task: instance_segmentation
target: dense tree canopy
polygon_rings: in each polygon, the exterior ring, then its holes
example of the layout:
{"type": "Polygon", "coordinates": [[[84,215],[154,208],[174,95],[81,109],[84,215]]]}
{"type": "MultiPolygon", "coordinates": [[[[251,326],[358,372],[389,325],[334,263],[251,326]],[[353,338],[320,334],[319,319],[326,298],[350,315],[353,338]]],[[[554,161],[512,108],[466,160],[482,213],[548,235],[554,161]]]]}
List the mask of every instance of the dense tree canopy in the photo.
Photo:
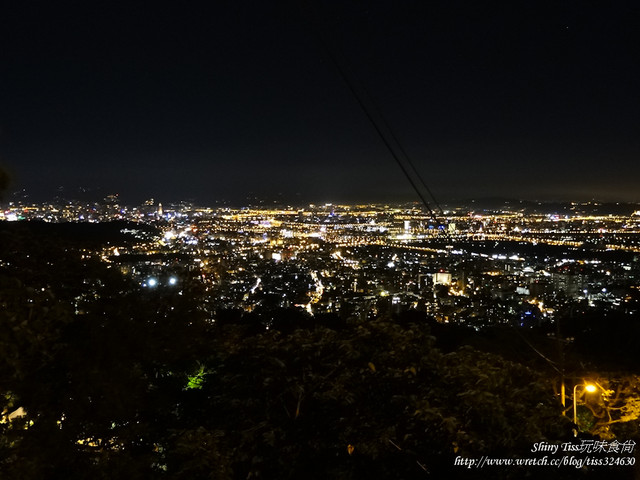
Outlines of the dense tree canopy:
{"type": "MultiPolygon", "coordinates": [[[[570,441],[572,423],[562,415],[550,379],[530,368],[469,347],[440,351],[427,323],[419,315],[391,318],[341,320],[327,315],[314,318],[299,310],[258,311],[244,316],[237,312],[221,312],[212,320],[200,307],[205,294],[196,282],[185,281],[180,289],[144,289],[97,261],[82,259],[81,251],[64,247],[52,238],[46,243],[17,239],[13,233],[3,239],[0,261],[0,387],[3,415],[0,431],[0,474],[2,478],[132,479],[361,478],[441,478],[446,475],[487,477],[488,471],[467,472],[453,464],[456,456],[526,457],[533,443],[570,441]]],[[[492,469],[492,478],[520,478],[531,470],[492,469]]],[[[544,471],[548,477],[567,478],[567,471],[544,471]]]]}

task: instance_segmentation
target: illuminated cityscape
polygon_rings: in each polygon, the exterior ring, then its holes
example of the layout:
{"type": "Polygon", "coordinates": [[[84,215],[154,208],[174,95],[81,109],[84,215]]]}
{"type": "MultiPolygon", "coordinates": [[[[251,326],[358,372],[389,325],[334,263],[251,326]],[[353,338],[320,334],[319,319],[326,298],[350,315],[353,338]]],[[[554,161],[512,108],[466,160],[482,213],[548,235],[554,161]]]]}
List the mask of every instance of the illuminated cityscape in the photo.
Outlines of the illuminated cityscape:
{"type": "Polygon", "coordinates": [[[185,204],[163,206],[152,199],[137,207],[119,206],[117,196],[109,196],[104,203],[83,204],[11,206],[0,215],[0,219],[54,222],[126,222],[154,227],[143,232],[130,225],[120,231],[136,238],[134,243],[85,252],[148,288],[178,286],[186,277],[202,283],[207,293],[206,308],[212,317],[223,308],[239,308],[248,313],[261,306],[305,309],[309,314],[335,313],[345,317],[356,314],[364,318],[412,309],[433,315],[439,322],[465,324],[476,328],[503,323],[524,326],[553,325],[555,312],[570,303],[586,302],[587,307],[637,314],[640,306],[640,211],[627,204],[628,214],[597,214],[598,203],[566,204],[563,213],[527,213],[520,204],[491,211],[473,211],[462,207],[446,212],[446,217],[436,222],[417,205],[309,205],[297,208],[208,208],[185,204]]]}
{"type": "Polygon", "coordinates": [[[640,479],[640,178],[638,5],[633,2],[322,1],[284,2],[14,2],[3,9],[0,90],[0,480],[217,480],[634,479],[640,479]]]}
{"type": "MultiPolygon", "coordinates": [[[[285,466],[267,456],[248,467],[227,451],[271,449],[271,436],[259,440],[234,433],[236,427],[278,429],[300,416],[321,432],[323,444],[307,447],[309,452],[336,452],[326,468],[351,469],[356,450],[367,459],[362,469],[387,468],[389,460],[369,456],[366,447],[388,452],[399,442],[422,449],[417,463],[444,473],[468,464],[477,452],[492,452],[489,462],[501,462],[498,450],[475,447],[476,438],[498,442],[513,422],[510,410],[489,418],[504,418],[507,424],[492,436],[474,414],[492,404],[496,391],[510,409],[538,409],[522,442],[560,441],[571,447],[575,438],[601,438],[600,444],[634,449],[633,437],[624,437],[640,418],[640,389],[635,373],[636,357],[627,353],[637,337],[640,306],[640,209],[635,204],[513,202],[483,208],[481,201],[443,210],[444,216],[435,219],[418,204],[330,204],[277,207],[202,207],[186,202],[164,204],[152,198],[133,208],[112,194],[97,202],[60,201],[38,204],[10,200],[0,214],[2,296],[8,336],[0,338],[8,355],[1,368],[18,368],[9,384],[1,425],[9,441],[14,431],[37,437],[51,410],[57,435],[46,433],[39,443],[62,442],[74,458],[93,460],[97,450],[119,457],[130,448],[150,452],[152,464],[140,455],[127,460],[128,468],[144,468],[157,478],[173,478],[175,465],[183,465],[183,448],[195,448],[201,460],[200,442],[211,442],[210,430],[223,439],[212,463],[189,468],[203,473],[219,467],[229,479],[253,470],[276,476],[285,466]],[[343,421],[321,409],[326,402],[338,409],[367,404],[369,396],[407,404],[405,413],[380,414],[373,403],[354,418],[354,426],[338,427],[343,421]],[[455,446],[442,457],[433,456],[437,448],[425,431],[444,428],[440,415],[453,415],[474,433],[462,437],[459,428],[437,433],[455,446]],[[34,381],[19,372],[31,364],[57,367],[57,373],[37,381],[52,394],[29,395],[34,381]],[[393,431],[368,441],[357,438],[365,416],[393,431]],[[439,403],[445,394],[456,398],[424,415],[424,397],[439,403]],[[158,435],[149,423],[169,414],[162,422],[176,427],[158,435]],[[115,401],[117,410],[101,418],[81,413],[90,407],[106,413],[115,401]],[[407,422],[411,437],[397,438],[397,422],[407,422]],[[325,381],[344,365],[345,374],[325,381]],[[69,382],[74,374],[88,380],[69,382]],[[456,456],[460,444],[467,454],[456,456]]],[[[421,470],[407,464],[399,475],[419,478],[421,470]]],[[[521,462],[546,466],[549,458],[537,456],[521,462]]],[[[616,467],[632,465],[633,456],[619,457],[616,467]]],[[[113,464],[101,460],[92,467],[97,473],[113,464]]],[[[601,473],[599,460],[590,458],[593,475],[601,473]]],[[[23,468],[9,461],[8,471],[23,468]]],[[[307,471],[306,460],[294,471],[307,471]]],[[[45,461],[39,471],[54,469],[45,461]]],[[[514,462],[521,452],[506,454],[514,462]]]]}

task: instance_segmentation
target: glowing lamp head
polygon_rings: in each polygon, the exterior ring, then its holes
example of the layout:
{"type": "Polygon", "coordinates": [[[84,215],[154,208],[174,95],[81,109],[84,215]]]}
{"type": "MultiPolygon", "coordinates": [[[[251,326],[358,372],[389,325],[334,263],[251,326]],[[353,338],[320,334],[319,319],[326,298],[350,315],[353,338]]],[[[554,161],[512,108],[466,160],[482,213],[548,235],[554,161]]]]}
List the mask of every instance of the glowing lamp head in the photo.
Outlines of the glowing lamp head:
{"type": "Polygon", "coordinates": [[[157,279],[153,278],[149,278],[147,282],[150,287],[153,287],[157,286],[158,282],[157,279]]]}
{"type": "Polygon", "coordinates": [[[176,277],[173,276],[169,278],[169,284],[172,285],[172,286],[177,284],[178,280],[176,277]]]}
{"type": "Polygon", "coordinates": [[[585,391],[590,393],[594,393],[597,389],[597,388],[595,385],[591,384],[587,384],[585,387],[585,391]]]}

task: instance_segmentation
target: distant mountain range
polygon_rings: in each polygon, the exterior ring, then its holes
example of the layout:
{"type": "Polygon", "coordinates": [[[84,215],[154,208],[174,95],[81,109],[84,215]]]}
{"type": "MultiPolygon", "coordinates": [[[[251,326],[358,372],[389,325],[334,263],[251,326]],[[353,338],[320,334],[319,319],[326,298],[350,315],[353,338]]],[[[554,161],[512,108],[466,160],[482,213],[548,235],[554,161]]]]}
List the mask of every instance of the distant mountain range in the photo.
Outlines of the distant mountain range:
{"type": "Polygon", "coordinates": [[[631,215],[635,212],[640,210],[640,204],[636,203],[612,202],[599,202],[595,201],[585,202],[572,202],[534,201],[500,197],[487,197],[476,199],[468,199],[451,201],[446,203],[446,208],[467,208],[473,211],[519,211],[529,214],[535,213],[546,214],[573,214],[577,213],[599,215],[631,215]]]}

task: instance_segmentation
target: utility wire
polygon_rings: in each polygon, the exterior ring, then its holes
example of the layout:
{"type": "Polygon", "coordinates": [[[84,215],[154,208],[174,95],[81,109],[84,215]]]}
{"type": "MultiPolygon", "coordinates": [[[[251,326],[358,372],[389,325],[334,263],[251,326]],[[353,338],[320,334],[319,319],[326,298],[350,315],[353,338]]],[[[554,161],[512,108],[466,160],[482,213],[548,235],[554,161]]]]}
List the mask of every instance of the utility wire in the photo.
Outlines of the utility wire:
{"type": "Polygon", "coordinates": [[[417,177],[421,184],[433,200],[441,216],[444,216],[442,209],[416,168],[404,148],[375,103],[362,84],[351,70],[347,73],[348,68],[347,63],[343,56],[339,59],[339,52],[331,48],[323,32],[314,9],[310,2],[302,2],[313,15],[310,15],[314,27],[321,44],[340,75],[368,119],[422,202],[432,219],[437,220],[436,215],[405,164],[408,164],[415,177],[417,177]]]}
{"type": "Polygon", "coordinates": [[[543,359],[556,371],[563,376],[565,374],[556,366],[556,362],[550,359],[537,349],[518,331],[516,327],[513,327],[513,331],[536,353],[543,359]]]}
{"type": "MultiPolygon", "coordinates": [[[[423,178],[418,171],[411,160],[409,156],[404,149],[404,148],[397,138],[392,129],[387,125],[387,130],[388,128],[390,134],[398,146],[398,147],[411,167],[413,171],[418,178],[424,188],[428,193],[437,208],[437,210],[441,217],[444,217],[444,212],[441,206],[430,189],[425,182],[423,178]]],[[[383,116],[383,121],[386,125],[386,122],[383,116]]]]}

